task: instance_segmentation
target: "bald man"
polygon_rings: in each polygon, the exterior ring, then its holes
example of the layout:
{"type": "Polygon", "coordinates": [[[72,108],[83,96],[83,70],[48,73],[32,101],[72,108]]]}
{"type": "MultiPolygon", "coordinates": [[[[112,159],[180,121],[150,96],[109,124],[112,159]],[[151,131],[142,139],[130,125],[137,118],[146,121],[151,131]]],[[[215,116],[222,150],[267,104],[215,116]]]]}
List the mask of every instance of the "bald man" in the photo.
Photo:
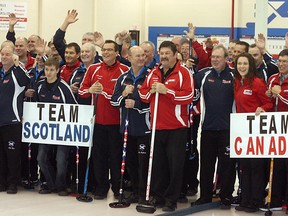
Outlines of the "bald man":
{"type": "Polygon", "coordinates": [[[145,79],[150,69],[144,66],[145,60],[145,54],[143,49],[138,46],[133,46],[128,51],[128,59],[131,63],[131,67],[128,72],[120,76],[116,84],[114,92],[111,99],[111,103],[113,106],[121,109],[121,120],[120,131],[123,136],[125,129],[125,124],[127,119],[129,120],[128,131],[127,156],[127,169],[132,182],[133,193],[125,200],[130,203],[135,203],[145,201],[145,190],[148,168],[150,125],[145,119],[149,119],[149,104],[141,102],[138,91],[139,86],[141,86],[145,79]]]}

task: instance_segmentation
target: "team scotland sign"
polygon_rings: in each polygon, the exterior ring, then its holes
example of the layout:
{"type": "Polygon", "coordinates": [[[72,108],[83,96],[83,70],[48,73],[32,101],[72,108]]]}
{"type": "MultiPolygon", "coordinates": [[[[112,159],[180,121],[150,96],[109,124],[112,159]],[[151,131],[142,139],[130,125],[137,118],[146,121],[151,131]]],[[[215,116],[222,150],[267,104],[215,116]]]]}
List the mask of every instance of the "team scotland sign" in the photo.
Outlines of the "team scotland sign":
{"type": "Polygon", "coordinates": [[[92,128],[93,117],[94,107],[89,105],[67,104],[38,103],[24,102],[23,124],[22,135],[22,141],[27,142],[45,144],[52,144],[72,146],[82,146],[89,147],[90,140],[93,133],[92,128]]]}

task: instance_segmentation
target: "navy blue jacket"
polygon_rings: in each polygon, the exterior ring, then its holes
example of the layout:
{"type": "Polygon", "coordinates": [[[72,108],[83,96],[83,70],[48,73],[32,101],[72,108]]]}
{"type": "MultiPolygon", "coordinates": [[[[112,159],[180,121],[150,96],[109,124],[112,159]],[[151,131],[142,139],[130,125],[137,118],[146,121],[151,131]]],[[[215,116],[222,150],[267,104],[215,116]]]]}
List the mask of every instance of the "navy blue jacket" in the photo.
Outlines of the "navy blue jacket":
{"type": "Polygon", "coordinates": [[[36,101],[40,102],[55,103],[56,103],[78,104],[70,88],[67,83],[60,78],[59,77],[53,86],[50,91],[47,87],[47,82],[46,78],[43,80],[38,81],[38,85],[36,93],[36,101]]]}
{"type": "MultiPolygon", "coordinates": [[[[78,88],[83,80],[85,74],[87,70],[84,66],[85,65],[81,64],[80,67],[77,68],[73,71],[69,81],[69,85],[74,84],[72,83],[78,82],[79,84],[78,88]]],[[[91,105],[91,96],[87,98],[84,98],[80,97],[78,93],[74,93],[74,96],[79,104],[82,104],[91,105]]]]}
{"type": "Polygon", "coordinates": [[[115,89],[110,102],[112,106],[121,108],[121,113],[120,132],[124,134],[125,124],[125,120],[128,108],[125,108],[125,100],[127,97],[123,98],[122,93],[127,85],[134,85],[134,89],[133,94],[129,95],[129,99],[135,100],[134,108],[129,109],[128,121],[129,120],[128,130],[128,134],[132,136],[142,136],[150,132],[149,104],[143,103],[140,99],[139,95],[138,90],[144,81],[150,69],[143,67],[139,75],[135,78],[131,68],[128,72],[123,74],[119,77],[115,86],[115,89]]]}
{"type": "MultiPolygon", "coordinates": [[[[30,80],[26,70],[20,66],[16,66],[14,65],[6,72],[3,78],[1,76],[0,89],[0,126],[14,124],[21,122],[21,120],[23,113],[23,108],[24,94],[25,86],[29,84],[30,80]]],[[[0,71],[3,71],[1,66],[0,71]]]]}
{"type": "Polygon", "coordinates": [[[194,83],[196,91],[199,91],[203,100],[202,124],[202,130],[230,130],[230,114],[232,111],[234,104],[233,73],[233,69],[226,65],[225,69],[219,74],[212,67],[208,67],[201,70],[195,74],[194,79],[194,83]]]}
{"type": "Polygon", "coordinates": [[[257,75],[265,81],[266,84],[271,75],[278,73],[278,67],[276,63],[273,59],[271,55],[267,53],[266,52],[263,56],[263,62],[257,70],[257,75]]]}

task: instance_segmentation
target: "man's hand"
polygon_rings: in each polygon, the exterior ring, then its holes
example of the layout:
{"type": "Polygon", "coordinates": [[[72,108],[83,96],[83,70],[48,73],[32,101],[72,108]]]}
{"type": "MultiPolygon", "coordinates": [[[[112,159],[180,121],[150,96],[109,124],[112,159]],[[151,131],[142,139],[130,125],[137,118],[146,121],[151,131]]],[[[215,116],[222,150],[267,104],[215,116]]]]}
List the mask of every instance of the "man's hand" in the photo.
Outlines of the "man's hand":
{"type": "Polygon", "coordinates": [[[15,66],[19,66],[19,56],[15,54],[13,54],[13,59],[15,66]]]}
{"type": "Polygon", "coordinates": [[[258,107],[256,110],[255,114],[256,116],[261,115],[259,114],[266,111],[262,108],[262,107],[258,107]]]}
{"type": "Polygon", "coordinates": [[[254,41],[255,39],[255,43],[256,45],[259,49],[263,56],[265,54],[266,50],[266,40],[263,34],[261,33],[258,34],[258,39],[255,38],[254,41]]]}
{"type": "Polygon", "coordinates": [[[42,56],[44,56],[45,52],[45,49],[47,45],[47,42],[44,42],[44,39],[43,39],[39,40],[39,41],[36,45],[35,50],[36,48],[36,53],[42,56]]]}
{"type": "Polygon", "coordinates": [[[77,93],[79,88],[79,82],[74,82],[76,83],[71,84],[70,87],[73,93],[77,93]]]}
{"type": "Polygon", "coordinates": [[[282,93],[281,92],[281,86],[279,85],[274,85],[271,90],[272,93],[275,98],[278,94],[282,93]]]}
{"type": "Polygon", "coordinates": [[[104,43],[104,40],[103,35],[99,32],[95,31],[97,32],[94,32],[94,34],[95,42],[94,42],[96,46],[100,47],[101,49],[104,43]]]}
{"type": "Polygon", "coordinates": [[[195,38],[195,32],[196,26],[193,26],[193,24],[189,22],[188,25],[189,31],[188,33],[185,29],[184,32],[188,38],[194,40],[195,38]]]}
{"type": "Polygon", "coordinates": [[[9,26],[15,26],[17,23],[18,22],[15,14],[14,13],[10,13],[12,14],[9,14],[9,26]]]}
{"type": "Polygon", "coordinates": [[[131,99],[125,99],[125,108],[134,108],[135,102],[135,100],[131,99]]]}
{"type": "Polygon", "coordinates": [[[68,26],[71,24],[76,22],[77,20],[78,22],[78,17],[77,19],[78,14],[77,10],[72,9],[71,13],[69,9],[66,17],[61,27],[59,28],[63,31],[66,31],[68,26]]]}
{"type": "Polygon", "coordinates": [[[25,96],[31,98],[32,98],[35,92],[35,90],[33,89],[27,89],[25,93],[25,96]]]}
{"type": "Polygon", "coordinates": [[[103,90],[103,86],[102,85],[99,81],[98,79],[89,89],[88,92],[91,93],[101,94],[103,90]]]}
{"type": "Polygon", "coordinates": [[[151,88],[150,93],[154,93],[157,92],[161,94],[166,94],[168,90],[168,88],[162,83],[156,82],[152,84],[151,88]]]}
{"type": "Polygon", "coordinates": [[[127,97],[128,95],[133,93],[134,87],[133,85],[126,85],[125,89],[123,90],[122,95],[123,97],[127,97]]]}
{"type": "Polygon", "coordinates": [[[122,45],[124,40],[131,34],[129,31],[124,30],[121,32],[116,34],[115,39],[115,40],[118,45],[122,45]]]}
{"type": "Polygon", "coordinates": [[[188,59],[187,60],[185,64],[187,68],[191,68],[195,65],[194,61],[195,60],[190,58],[188,59]]]}

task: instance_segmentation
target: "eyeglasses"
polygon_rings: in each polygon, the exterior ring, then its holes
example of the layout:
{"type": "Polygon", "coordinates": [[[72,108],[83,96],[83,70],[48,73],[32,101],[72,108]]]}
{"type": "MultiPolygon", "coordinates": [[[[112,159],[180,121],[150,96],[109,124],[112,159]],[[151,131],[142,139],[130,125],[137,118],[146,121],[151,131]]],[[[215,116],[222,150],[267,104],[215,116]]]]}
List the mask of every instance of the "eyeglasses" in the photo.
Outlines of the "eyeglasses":
{"type": "Polygon", "coordinates": [[[116,51],[114,49],[110,48],[102,48],[101,50],[102,52],[109,51],[107,52],[116,51]]]}

